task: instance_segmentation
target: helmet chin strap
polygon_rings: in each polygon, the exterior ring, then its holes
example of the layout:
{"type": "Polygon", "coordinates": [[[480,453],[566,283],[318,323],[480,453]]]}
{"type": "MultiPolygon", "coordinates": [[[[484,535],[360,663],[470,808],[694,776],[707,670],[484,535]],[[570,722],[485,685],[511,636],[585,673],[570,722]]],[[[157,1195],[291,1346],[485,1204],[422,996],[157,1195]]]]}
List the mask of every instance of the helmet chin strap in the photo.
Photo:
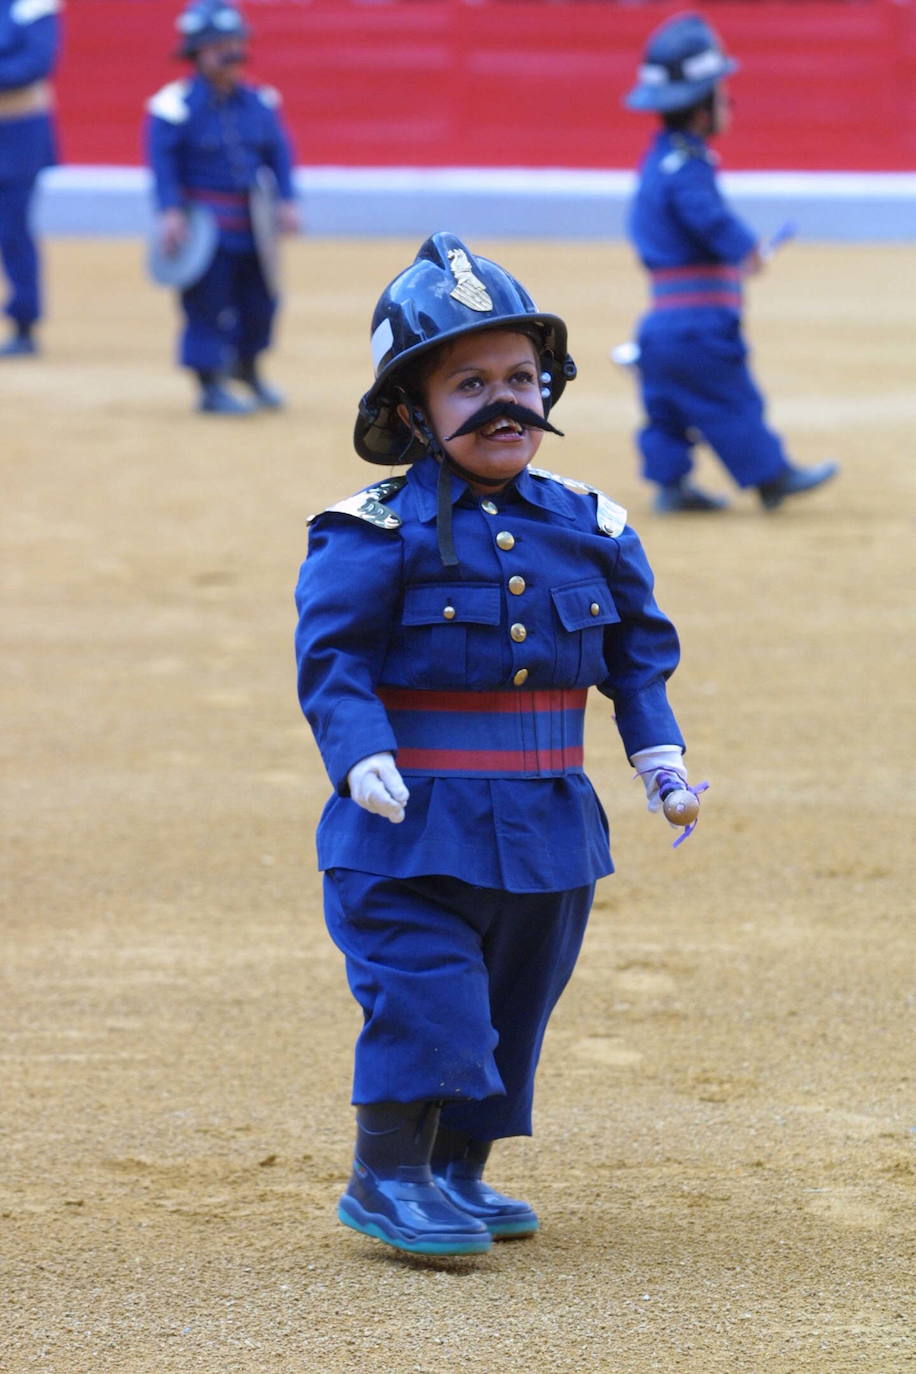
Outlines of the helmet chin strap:
{"type": "Polygon", "coordinates": [[[456,567],[459,563],[455,547],[452,524],[451,487],[448,457],[431,427],[423,410],[414,404],[410,406],[410,416],[413,427],[425,444],[429,455],[436,458],[439,463],[437,486],[437,513],[436,524],[438,549],[443,566],[456,567]]]}
{"type": "Polygon", "coordinates": [[[487,488],[497,489],[503,487],[510,478],[485,476],[463,466],[450,455],[433,431],[423,410],[416,406],[411,406],[411,417],[413,425],[427,447],[427,452],[440,463],[437,484],[437,543],[443,566],[459,566],[459,561],[454,543],[450,476],[452,472],[467,482],[487,488]]]}
{"type": "Polygon", "coordinates": [[[439,462],[437,485],[437,543],[441,561],[444,567],[458,567],[459,561],[454,543],[450,476],[452,472],[467,481],[494,488],[503,486],[506,479],[484,477],[465,468],[451,457],[433,431],[421,407],[411,406],[411,419],[414,427],[426,445],[428,453],[439,462]]]}

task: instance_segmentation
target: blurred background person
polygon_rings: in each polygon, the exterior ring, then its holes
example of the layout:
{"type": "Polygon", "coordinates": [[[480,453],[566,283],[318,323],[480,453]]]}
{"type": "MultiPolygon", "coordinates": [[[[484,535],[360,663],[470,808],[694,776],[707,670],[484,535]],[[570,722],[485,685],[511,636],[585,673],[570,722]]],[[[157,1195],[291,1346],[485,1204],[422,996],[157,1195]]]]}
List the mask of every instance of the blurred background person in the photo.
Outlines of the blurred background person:
{"type": "Polygon", "coordinates": [[[799,468],[789,460],[780,437],[766,425],[764,401],[749,370],[741,320],[743,279],[763,268],[765,255],[753,231],[734,214],[719,191],[716,169],[718,159],[707,143],[730,128],[730,102],[723,82],[739,65],[724,52],[715,32],[698,13],[683,13],[666,20],[649,38],[636,84],[624,102],[632,109],[655,113],[662,122],[640,167],[638,187],[629,220],[629,235],[650,277],[651,303],[638,331],[638,371],[647,421],[638,436],[645,478],[655,484],[654,509],[659,512],[715,512],[728,504],[724,498],[708,494],[691,482],[693,445],[701,438],[707,442],[740,488],[756,488],[764,508],[777,507],[786,497],[821,486],[838,471],[835,462],[799,468]]]}
{"type": "Polygon", "coordinates": [[[43,312],[39,251],[31,225],[32,201],[38,174],[57,160],[50,79],[58,57],[60,38],[59,20],[60,0],[0,0],[0,256],[10,288],[5,310],[13,325],[13,334],[0,345],[0,357],[33,356],[38,350],[33,329],[43,312]]]}
{"type": "Polygon", "coordinates": [[[272,262],[271,231],[294,233],[300,226],[292,182],[292,156],[288,137],[278,112],[280,97],[272,88],[244,84],[240,78],[251,30],[235,5],[224,0],[193,0],[176,22],[182,40],[178,56],[195,64],[192,77],[167,84],[148,103],[146,140],[158,211],[156,234],[161,252],[179,258],[190,244],[189,208],[202,207],[216,228],[197,279],[181,283],[181,301],[185,322],[180,344],[180,362],[195,373],[200,386],[198,410],[225,415],[243,415],[259,408],[279,408],[283,398],[261,378],[257,360],[270,344],[278,297],[272,262]],[[248,394],[243,400],[226,385],[227,376],[240,381],[248,394]]]}

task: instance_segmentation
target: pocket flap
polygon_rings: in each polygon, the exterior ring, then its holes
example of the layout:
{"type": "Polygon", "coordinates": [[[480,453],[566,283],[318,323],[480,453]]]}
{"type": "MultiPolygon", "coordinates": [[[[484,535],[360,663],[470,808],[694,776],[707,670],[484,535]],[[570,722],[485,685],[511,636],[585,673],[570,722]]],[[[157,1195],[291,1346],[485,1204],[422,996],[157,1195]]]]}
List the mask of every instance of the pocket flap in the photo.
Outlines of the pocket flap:
{"type": "Polygon", "coordinates": [[[500,624],[501,596],[499,585],[444,583],[406,587],[405,591],[402,624],[415,626],[448,623],[495,625],[500,624]]]}
{"type": "Polygon", "coordinates": [[[569,632],[619,622],[620,617],[610,591],[606,583],[599,581],[583,581],[551,589],[553,602],[563,627],[569,632]]]}

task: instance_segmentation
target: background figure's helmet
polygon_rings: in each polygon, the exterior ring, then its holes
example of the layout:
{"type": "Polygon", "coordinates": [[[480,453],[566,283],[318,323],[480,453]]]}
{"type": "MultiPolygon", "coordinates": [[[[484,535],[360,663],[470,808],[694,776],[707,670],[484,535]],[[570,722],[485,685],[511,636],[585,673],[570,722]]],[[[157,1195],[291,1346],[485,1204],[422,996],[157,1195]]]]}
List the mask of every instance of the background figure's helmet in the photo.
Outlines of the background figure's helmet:
{"type": "Polygon", "coordinates": [[[239,10],[231,0],[192,0],[176,21],[176,28],[181,36],[181,44],[178,55],[185,58],[193,58],[203,46],[227,37],[249,38],[250,30],[239,10]]]}
{"type": "Polygon", "coordinates": [[[422,244],[413,263],[387,286],[376,307],[371,324],[371,344],[376,381],[360,402],[354,434],[356,452],[367,461],[383,465],[413,462],[427,452],[427,446],[397,414],[397,405],[409,401],[419,404],[420,398],[408,393],[410,371],[422,356],[446,342],[470,333],[493,328],[514,328],[533,337],[539,354],[545,415],[561,395],[567,382],[576,375],[575,365],[567,352],[567,328],[560,318],[540,312],[519,282],[494,262],[473,255],[457,236],[440,230],[422,244]]]}
{"type": "Polygon", "coordinates": [[[637,84],[626,96],[625,103],[630,109],[666,113],[689,108],[707,97],[722,78],[737,70],[739,64],[724,53],[718,35],[698,13],[684,13],[670,18],[650,35],[639,71],[637,84]]]}

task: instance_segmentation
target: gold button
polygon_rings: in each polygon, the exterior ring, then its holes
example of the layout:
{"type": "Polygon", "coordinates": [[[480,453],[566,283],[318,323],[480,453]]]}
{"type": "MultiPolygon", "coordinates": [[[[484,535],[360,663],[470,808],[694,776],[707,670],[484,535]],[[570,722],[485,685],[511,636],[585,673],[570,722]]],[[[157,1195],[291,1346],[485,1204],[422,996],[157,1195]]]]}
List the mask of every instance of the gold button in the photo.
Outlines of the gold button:
{"type": "Polygon", "coordinates": [[[599,603],[593,602],[590,606],[590,613],[593,617],[598,615],[601,609],[599,603]]]}
{"type": "Polygon", "coordinates": [[[496,537],[496,542],[499,548],[505,551],[511,550],[514,546],[516,541],[513,535],[509,532],[505,531],[500,531],[496,537]]]}
{"type": "Polygon", "coordinates": [[[523,668],[515,673],[513,677],[513,683],[518,686],[522,685],[527,681],[529,673],[527,669],[523,668]]]}
{"type": "Polygon", "coordinates": [[[481,504],[481,509],[486,513],[490,515],[494,515],[498,513],[498,509],[494,502],[490,500],[484,500],[481,504]]]}
{"type": "Polygon", "coordinates": [[[526,583],[523,577],[516,575],[510,578],[508,584],[508,588],[513,595],[521,595],[526,589],[526,583]]]}
{"type": "Polygon", "coordinates": [[[454,619],[456,612],[454,607],[450,605],[446,605],[443,610],[442,614],[445,619],[450,620],[454,619]]]}
{"type": "Polygon", "coordinates": [[[522,623],[514,623],[510,628],[510,635],[514,642],[523,642],[527,636],[527,629],[522,623]]]}

